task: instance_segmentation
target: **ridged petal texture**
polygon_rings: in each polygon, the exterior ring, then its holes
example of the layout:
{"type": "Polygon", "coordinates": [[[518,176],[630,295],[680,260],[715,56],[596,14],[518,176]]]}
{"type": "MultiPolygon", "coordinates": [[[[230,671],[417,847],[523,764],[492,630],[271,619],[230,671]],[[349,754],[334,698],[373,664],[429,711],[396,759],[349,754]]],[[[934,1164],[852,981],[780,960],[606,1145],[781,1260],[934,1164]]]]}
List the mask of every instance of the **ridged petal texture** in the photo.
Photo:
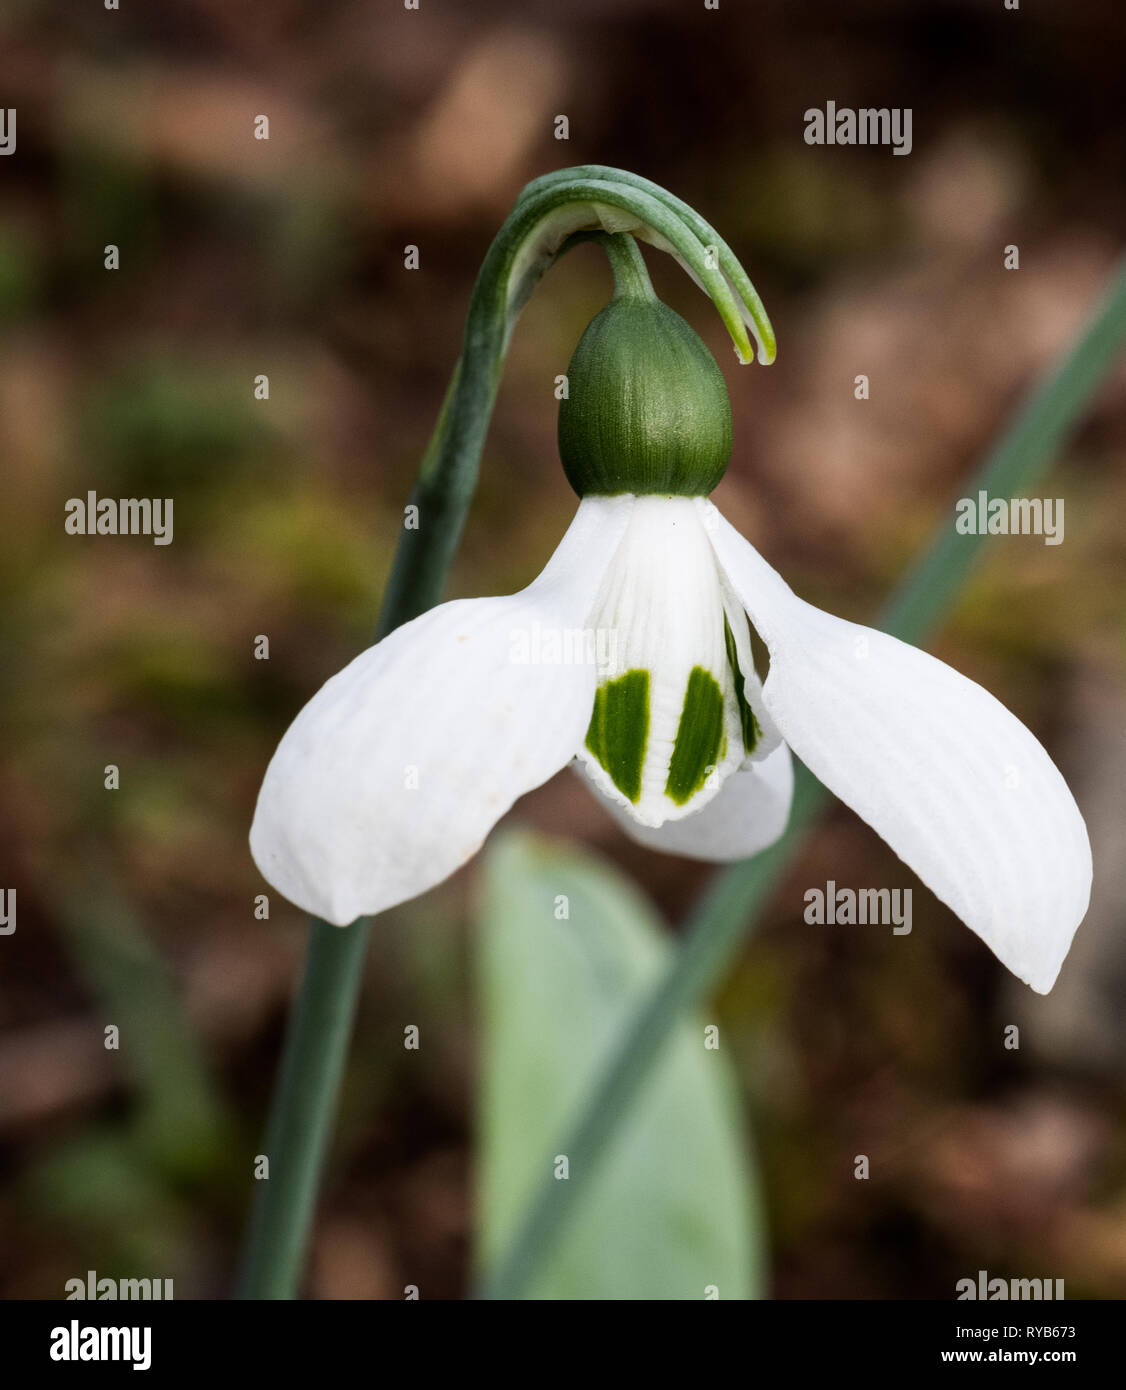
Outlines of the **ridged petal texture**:
{"type": "Polygon", "coordinates": [[[789,748],[781,743],[763,760],[751,761],[728,777],[717,794],[698,812],[654,828],[641,825],[618,803],[604,799],[612,816],[630,838],[652,850],[708,862],[730,862],[748,858],[773,844],[787,828],[793,792],[793,767],[789,748]]]}
{"type": "Polygon", "coordinates": [[[282,739],[263,780],[250,837],[252,853],[265,878],[294,903],[340,926],[420,894],[466,863],[516,798],[545,781],[572,759],[590,724],[597,670],[580,638],[605,570],[629,519],[632,497],[585,499],[547,567],[532,585],[513,596],[456,601],[439,606],[394,631],[329,680],[301,711],[282,739]]]}
{"type": "Polygon", "coordinates": [[[1009,969],[1040,993],[1050,990],[1089,902],[1092,868],[1086,826],[1063,778],[1037,739],[986,690],[928,654],[877,631],[833,617],[798,598],[750,544],[706,500],[696,501],[720,565],[770,652],[770,670],[763,691],[766,707],[788,744],[826,786],[876,830],[929,888],[981,937],[1009,969]]]}

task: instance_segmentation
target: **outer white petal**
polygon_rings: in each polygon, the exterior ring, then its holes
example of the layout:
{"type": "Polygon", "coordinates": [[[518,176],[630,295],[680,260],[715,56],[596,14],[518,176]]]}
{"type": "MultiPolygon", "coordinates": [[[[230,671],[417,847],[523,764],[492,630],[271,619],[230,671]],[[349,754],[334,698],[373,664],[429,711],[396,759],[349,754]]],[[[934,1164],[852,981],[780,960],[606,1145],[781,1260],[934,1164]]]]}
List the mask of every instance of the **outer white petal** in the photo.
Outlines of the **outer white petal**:
{"type": "Polygon", "coordinates": [[[744,768],[729,775],[717,795],[698,812],[655,828],[641,825],[618,802],[607,797],[599,797],[619,825],[634,840],[656,851],[712,862],[730,862],[750,857],[771,845],[781,836],[788,822],[793,790],[793,769],[789,748],[783,743],[761,760],[748,762],[744,768]]]}
{"type": "Polygon", "coordinates": [[[578,642],[567,647],[562,638],[580,632],[631,510],[632,498],[586,499],[545,570],[534,583],[514,596],[455,601],[439,606],[396,630],[330,679],[297,716],[280,743],[264,777],[250,837],[252,853],[262,874],[291,901],[339,926],[409,899],[444,879],[472,856],[516,798],[547,780],[576,754],[590,720],[597,670],[578,642]]]}
{"type": "Polygon", "coordinates": [[[1004,964],[1035,990],[1046,994],[1053,984],[1089,901],[1092,867],[1086,827],[1063,778],[1035,737],[987,691],[936,659],[885,634],[830,616],[796,597],[781,578],[709,502],[699,502],[719,561],[771,654],[771,667],[764,689],[765,702],[787,742],[829,789],[867,821],[936,894],[990,946],[1004,964]]]}

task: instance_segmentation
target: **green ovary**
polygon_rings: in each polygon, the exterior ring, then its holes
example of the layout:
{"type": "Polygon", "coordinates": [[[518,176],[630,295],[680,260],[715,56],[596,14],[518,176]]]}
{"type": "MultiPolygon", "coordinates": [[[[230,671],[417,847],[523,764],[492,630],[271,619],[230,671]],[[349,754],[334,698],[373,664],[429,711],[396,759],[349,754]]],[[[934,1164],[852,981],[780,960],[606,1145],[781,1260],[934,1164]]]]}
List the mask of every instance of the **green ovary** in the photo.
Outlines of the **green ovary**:
{"type": "Polygon", "coordinates": [[[650,674],[647,670],[635,669],[614,680],[604,683],[596,692],[592,717],[585,742],[586,746],[606,770],[615,785],[631,802],[638,803],[641,793],[642,773],[649,732],[649,704],[650,674]]]}
{"type": "Polygon", "coordinates": [[[696,665],[690,674],[665,788],[666,795],[678,805],[683,805],[703,787],[709,772],[716,764],[724,739],[724,702],[721,687],[714,677],[702,667],[696,665]]]}

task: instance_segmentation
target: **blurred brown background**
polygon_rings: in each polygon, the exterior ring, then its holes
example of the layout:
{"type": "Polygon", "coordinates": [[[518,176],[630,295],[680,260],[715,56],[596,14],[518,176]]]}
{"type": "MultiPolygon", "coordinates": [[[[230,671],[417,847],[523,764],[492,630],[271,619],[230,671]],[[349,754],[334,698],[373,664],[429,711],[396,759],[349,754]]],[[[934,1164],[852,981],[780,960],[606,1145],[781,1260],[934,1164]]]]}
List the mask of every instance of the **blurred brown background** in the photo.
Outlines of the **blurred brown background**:
{"type": "MultiPolygon", "coordinates": [[[[289,0],[243,7],[207,0],[78,7],[59,0],[11,0],[0,17],[0,105],[18,109],[18,150],[0,162],[0,712],[0,886],[18,889],[18,932],[0,939],[0,1296],[57,1298],[74,1275],[174,1276],[177,1298],[228,1292],[305,923],[274,893],[269,922],[252,916],[259,880],[244,842],[258,782],[277,737],[309,694],[369,640],[404,503],[453,365],[475,269],[524,181],[548,169],[590,161],[655,178],[715,223],[751,272],[779,333],[776,366],[738,369],[714,311],[669,259],[647,252],[658,289],[705,335],[729,378],[737,453],[716,499],[807,599],[865,620],[966,487],[976,460],[1038,370],[1069,340],[1114,263],[1126,225],[1121,89],[1126,13],[1111,0],[1004,9],[1000,0],[766,0],[497,3],[289,0]],[[86,494],[175,498],[175,541],[64,535],[64,501],[86,494]],[[913,152],[804,145],[803,110],[837,104],[913,108],[913,152]],[[405,244],[420,246],[421,271],[403,270],[405,244]],[[255,635],[270,636],[270,661],[252,659],[255,635]],[[853,399],[856,374],[870,375],[871,400],[853,399]],[[1020,271],[1002,269],[1008,243],[1020,245],[1020,271]],[[121,1027],[120,1051],[102,1047],[107,1023],[121,1027]],[[253,399],[256,374],[269,374],[270,401],[253,399]],[[269,115],[270,141],[253,139],[255,115],[269,115]],[[121,767],[121,790],[102,787],[108,763],[121,767]],[[570,141],[553,139],[555,115],[569,116],[570,141]],[[102,268],[107,244],[120,246],[121,269],[102,268]]],[[[916,884],[914,933],[804,925],[805,887],[916,883],[879,839],[840,807],[829,818],[716,1002],[746,1088],[765,1179],[777,1297],[953,1297],[955,1279],[974,1274],[1064,1278],[1069,1298],[1126,1294],[1126,939],[1123,372],[1117,373],[1042,492],[1066,500],[1066,542],[998,539],[934,649],[1001,697],[1048,744],[1088,817],[1096,859],[1096,898],[1054,994],[1042,1000],[1009,980],[982,945],[916,884]],[[853,1181],[857,1153],[871,1156],[872,1180],[853,1181]],[[1008,1023],[1021,1026],[1020,1052],[1001,1046],[1008,1023]]],[[[475,1012],[468,982],[473,868],[379,924],[307,1289],[313,1297],[463,1296],[467,1277],[475,1012]],[[420,1024],[429,1047],[404,1054],[403,1022],[420,1024]]],[[[610,285],[598,252],[583,247],[547,277],[517,329],[451,594],[507,592],[534,577],[575,505],[555,458],[553,381],[610,285]]],[[[629,847],[567,774],[524,801],[516,813],[547,831],[582,838],[621,863],[676,923],[706,872],[629,847]]]]}

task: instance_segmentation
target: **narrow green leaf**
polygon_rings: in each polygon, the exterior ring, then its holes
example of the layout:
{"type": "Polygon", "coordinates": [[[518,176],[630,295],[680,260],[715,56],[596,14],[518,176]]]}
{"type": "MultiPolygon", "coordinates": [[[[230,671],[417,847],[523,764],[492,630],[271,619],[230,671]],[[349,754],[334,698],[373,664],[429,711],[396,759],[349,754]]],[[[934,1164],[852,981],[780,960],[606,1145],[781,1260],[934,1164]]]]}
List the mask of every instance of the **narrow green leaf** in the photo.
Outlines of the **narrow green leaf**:
{"type": "MultiPolygon", "coordinates": [[[[675,960],[638,1010],[606,1059],[587,1107],[577,1121],[567,1145],[583,1154],[585,1172],[597,1175],[599,1158],[615,1138],[615,1116],[625,1109],[648,1077],[659,1043],[682,1009],[692,1006],[716,985],[753,929],[764,904],[796,858],[806,836],[830,798],[826,790],[803,765],[795,768],[794,801],[787,833],[765,852],[718,873],[689,916],[675,960]]],[[[969,494],[982,488],[994,495],[1018,495],[1041,478],[1126,347],[1126,263],[1118,264],[1105,292],[1076,340],[1046,372],[1000,435],[965,490],[969,494]]],[[[891,634],[915,643],[925,639],[954,604],[987,537],[957,537],[946,512],[936,526],[932,542],[886,606],[879,626],[891,634]]],[[[491,1270],[487,1290],[490,1297],[508,1298],[535,1278],[567,1228],[570,1212],[549,1200],[550,1190],[545,1181],[529,1205],[511,1247],[491,1270]]],[[[572,1204],[581,1205],[582,1195],[576,1191],[572,1204]]]]}

